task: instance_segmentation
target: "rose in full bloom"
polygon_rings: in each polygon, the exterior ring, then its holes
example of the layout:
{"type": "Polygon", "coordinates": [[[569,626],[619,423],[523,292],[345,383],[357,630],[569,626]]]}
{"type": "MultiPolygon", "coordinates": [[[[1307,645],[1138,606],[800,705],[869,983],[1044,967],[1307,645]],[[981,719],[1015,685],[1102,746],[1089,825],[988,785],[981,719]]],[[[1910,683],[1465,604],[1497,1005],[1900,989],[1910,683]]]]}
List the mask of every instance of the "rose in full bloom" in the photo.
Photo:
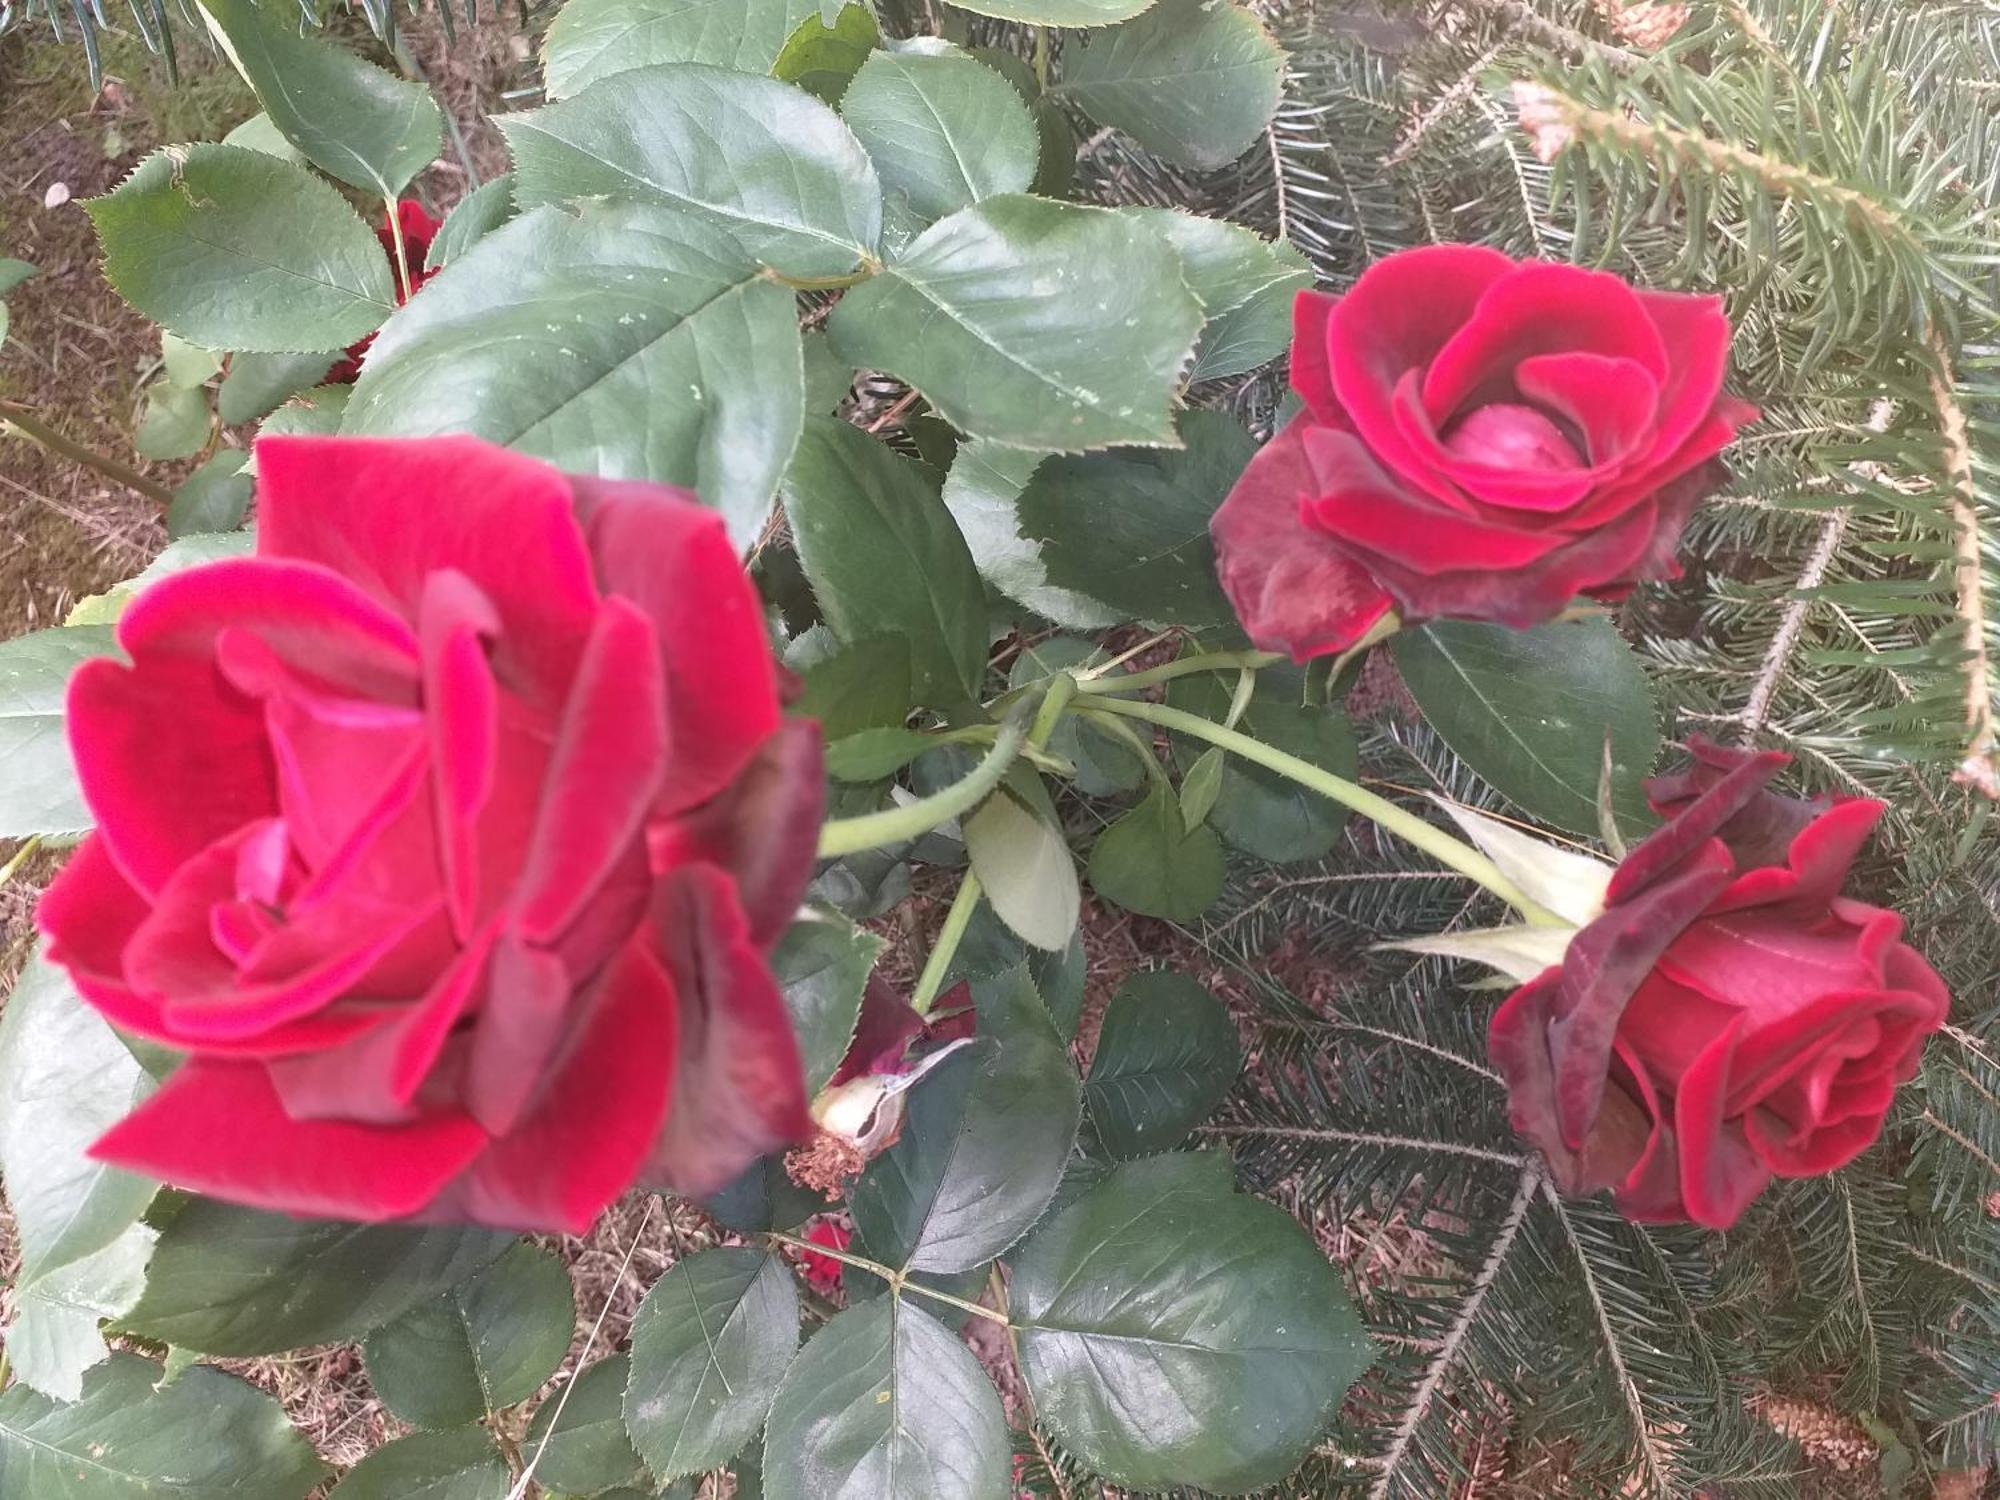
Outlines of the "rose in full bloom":
{"type": "Polygon", "coordinates": [[[716,514],[664,486],[579,478],[474,439],[389,440],[285,438],[261,442],[257,554],[170,575],[127,608],[117,632],[128,659],[87,662],[69,689],[70,741],[97,827],[41,903],[38,920],[84,996],[115,1026],[188,1054],[162,1088],[96,1143],[97,1158],[202,1193],[289,1213],[359,1220],[416,1219],[579,1231],[635,1181],[705,1196],[761,1155],[811,1134],[798,1047],[766,953],[794,916],[814,858],[823,791],[817,724],[785,718],[759,603],[716,514]]]}
{"type": "Polygon", "coordinates": [[[1944,1023],[1951,998],[1933,968],[1905,942],[1898,914],[1840,894],[1851,865],[1881,814],[1882,803],[1859,798],[1807,802],[1772,793],[1766,785],[1788,757],[1696,742],[1692,769],[1648,783],[1650,801],[1667,822],[1621,861],[1607,888],[1604,911],[1574,936],[1561,962],[1517,990],[1492,1018],[1489,1050],[1508,1087],[1513,1125],[1544,1152],[1565,1192],[1613,1188],[1619,1208],[1633,1218],[1728,1227],[1772,1178],[1820,1175],[1848,1163],[1878,1137],[1895,1088],[1915,1074],[1923,1040],[1944,1023]]]}
{"type": "MultiPolygon", "coordinates": [[[[395,205],[396,220],[403,240],[402,274],[395,274],[397,253],[396,232],[386,217],[375,233],[391,265],[396,301],[399,306],[437,272],[425,268],[431,245],[442,225],[415,200],[401,199],[395,205]]],[[[372,332],[350,346],[325,377],[325,384],[350,384],[358,378],[364,355],[376,336],[372,332]]]]}
{"type": "Polygon", "coordinates": [[[1556,617],[1579,593],[1615,598],[1639,580],[1676,576],[1675,546],[1689,512],[1721,479],[1715,456],[1757,411],[1721,393],[1731,331],[1717,298],[1636,289],[1611,274],[1509,256],[1477,246],[1449,245],[1402,251],[1371,266],[1342,298],[1305,290],[1297,299],[1290,379],[1306,407],[1250,464],[1211,523],[1222,583],[1253,642],[1301,660],[1349,648],[1393,609],[1405,624],[1439,616],[1527,627],[1556,617]]]}

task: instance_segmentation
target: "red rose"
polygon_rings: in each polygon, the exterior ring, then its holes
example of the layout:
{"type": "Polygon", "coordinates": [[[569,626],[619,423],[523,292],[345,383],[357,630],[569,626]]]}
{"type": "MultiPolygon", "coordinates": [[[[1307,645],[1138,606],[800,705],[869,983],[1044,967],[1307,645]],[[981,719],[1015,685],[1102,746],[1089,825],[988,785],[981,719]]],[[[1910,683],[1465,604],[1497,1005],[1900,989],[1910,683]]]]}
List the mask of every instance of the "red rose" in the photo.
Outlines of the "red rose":
{"type": "MultiPolygon", "coordinates": [[[[397,305],[401,305],[437,272],[425,268],[431,245],[443,223],[434,219],[416,200],[402,199],[396,203],[396,218],[402,232],[403,250],[402,273],[396,276],[396,233],[386,216],[376,235],[391,263],[397,305]]],[[[348,384],[358,379],[363,357],[376,336],[371,332],[350,346],[324,379],[324,384],[348,384]]]]}
{"type": "Polygon", "coordinates": [[[814,857],[822,796],[818,726],[783,718],[760,606],[716,515],[663,486],[576,478],[480,441],[281,438],[261,441],[258,555],[172,575],[132,603],[118,629],[131,665],[98,659],[77,671],[68,696],[72,747],[97,827],[41,903],[39,922],[84,995],[112,1024],[190,1054],[168,1083],[95,1145],[98,1158],[199,1192],[289,1213],[367,1220],[415,1217],[578,1232],[637,1179],[701,1196],[726,1184],[755,1156],[811,1134],[797,1045],[765,954],[794,915],[814,857]]]}
{"type": "MultiPolygon", "coordinates": [[[[839,1291],[843,1284],[844,1262],[811,1250],[802,1250],[798,1253],[801,1270],[812,1287],[824,1295],[831,1295],[839,1291]]],[[[805,1237],[809,1242],[837,1251],[846,1251],[851,1244],[852,1232],[847,1226],[832,1218],[821,1217],[814,1220],[805,1237]]]]}
{"type": "Polygon", "coordinates": [[[1297,297],[1291,380],[1307,406],[1249,465],[1212,522],[1222,583],[1254,643],[1302,660],[1348,648],[1393,607],[1406,623],[1435,616],[1487,620],[1524,628],[1557,616],[1579,592],[1614,597],[1639,579],[1677,576],[1674,551],[1686,516],[1719,478],[1713,458],[1757,411],[1720,393],[1731,334],[1718,299],[1635,289],[1613,275],[1452,244],[1398,252],[1371,266],[1343,298],[1308,290],[1297,297]]]}
{"type": "Polygon", "coordinates": [[[1951,999],[1934,969],[1903,941],[1900,916],[1838,894],[1883,805],[1867,798],[1804,802],[1770,793],[1765,784],[1789,758],[1695,742],[1693,769],[1649,783],[1652,805],[1670,821],[1627,855],[1610,881],[1603,914],[1576,933],[1562,961],[1515,992],[1492,1018],[1489,1052],[1508,1085],[1513,1125],[1545,1152],[1565,1192],[1614,1188],[1620,1209],[1632,1217],[1728,1227],[1773,1176],[1823,1175],[1851,1161],[1878,1136],[1896,1086],[1914,1075],[1924,1038],[1944,1024],[1951,999]]]}

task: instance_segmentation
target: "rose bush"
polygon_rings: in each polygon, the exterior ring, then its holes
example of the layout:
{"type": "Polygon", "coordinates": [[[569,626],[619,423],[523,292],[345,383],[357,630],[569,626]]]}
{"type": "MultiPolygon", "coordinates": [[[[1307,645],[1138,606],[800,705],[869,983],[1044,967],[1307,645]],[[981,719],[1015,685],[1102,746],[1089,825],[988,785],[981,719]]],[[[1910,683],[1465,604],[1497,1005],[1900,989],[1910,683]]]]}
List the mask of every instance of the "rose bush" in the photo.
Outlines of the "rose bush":
{"type": "Polygon", "coordinates": [[[1528,627],[1556,617],[1578,593],[1614,598],[1637,580],[1677,576],[1674,550],[1687,515],[1718,481],[1714,457],[1757,412],[1721,392],[1731,333],[1719,299],[1648,290],[1568,264],[1517,260],[1478,245],[1444,245],[1407,250],[1372,264],[1342,298],[1307,289],[1296,299],[1291,381],[1306,406],[1247,468],[1212,522],[1222,584],[1255,644],[1303,659],[1347,649],[1393,609],[1404,623],[1447,616],[1528,627]]]}
{"type": "Polygon", "coordinates": [[[1944,1023],[1951,998],[1932,967],[1903,940],[1899,915],[1840,894],[1850,867],[1884,808],[1869,798],[1803,801],[1770,792],[1766,785],[1790,757],[1728,748],[1696,739],[1692,769],[1650,781],[1648,798],[1667,823],[1624,858],[1609,883],[1603,913],[1576,934],[1561,962],[1517,990],[1493,1016],[1491,1056],[1508,1084],[1513,1125],[1545,1152],[1566,1192],[1614,1188],[1620,1210],[1636,1218],[1729,1227],[1773,1176],[1812,1176],[1846,1165],[1878,1137],[1896,1087],[1915,1074],[1924,1039],[1944,1023]]]}
{"type": "Polygon", "coordinates": [[[164,1086],[96,1145],[99,1158],[207,1194],[294,1213],[368,1220],[409,1217],[579,1231],[636,1179],[702,1195],[809,1128],[797,1043],[765,956],[796,910],[814,855],[823,794],[817,726],[785,719],[758,602],[716,515],[664,486],[585,480],[474,440],[398,441],[297,438],[261,442],[257,555],[188,570],[151,589],[122,616],[117,639],[131,660],[86,663],[70,687],[69,734],[96,828],[39,908],[51,955],[109,1021],[189,1055],[164,1086]]]}

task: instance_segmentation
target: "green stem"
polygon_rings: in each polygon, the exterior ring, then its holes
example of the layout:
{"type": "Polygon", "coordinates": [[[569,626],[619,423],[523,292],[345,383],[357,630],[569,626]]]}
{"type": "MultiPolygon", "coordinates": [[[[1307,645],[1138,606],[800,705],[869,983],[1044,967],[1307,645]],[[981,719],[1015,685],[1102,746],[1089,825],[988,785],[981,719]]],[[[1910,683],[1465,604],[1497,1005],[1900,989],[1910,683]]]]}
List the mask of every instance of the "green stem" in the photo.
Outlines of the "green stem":
{"type": "Polygon", "coordinates": [[[1238,669],[1257,670],[1284,660],[1282,654],[1254,651],[1204,653],[1182,658],[1138,673],[1094,675],[1087,673],[1080,677],[1077,692],[1087,695],[1117,694],[1147,689],[1183,676],[1204,672],[1238,669]]]}
{"type": "Polygon", "coordinates": [[[816,277],[796,277],[786,275],[767,266],[763,271],[764,276],[795,291],[828,291],[845,289],[860,284],[882,271],[882,263],[872,257],[864,257],[861,264],[855,271],[836,276],[816,277]]]}
{"type": "Polygon", "coordinates": [[[1267,768],[1365,816],[1496,895],[1520,912],[1530,925],[1562,925],[1560,919],[1525,895],[1484,854],[1394,803],[1354,783],[1239,732],[1187,712],[1158,704],[1097,696],[1079,707],[1087,712],[1138,719],[1203,740],[1267,768]]]}
{"type": "Polygon", "coordinates": [[[89,468],[146,497],[163,507],[170,505],[173,499],[172,492],[125,465],[84,446],[45,425],[26,407],[11,401],[0,401],[0,424],[10,426],[53,453],[89,468]]]}
{"type": "Polygon", "coordinates": [[[991,750],[966,777],[931,796],[900,806],[869,814],[829,821],[822,826],[818,848],[820,858],[835,858],[867,849],[908,842],[970,811],[998,785],[1021,750],[1025,738],[1017,720],[1002,725],[991,750]]]}
{"type": "Polygon", "coordinates": [[[909,1279],[906,1274],[880,1263],[779,1231],[766,1231],[766,1239],[872,1273],[888,1283],[892,1294],[899,1296],[905,1291],[954,1307],[966,1313],[1004,1324],[1009,1324],[1008,1314],[931,1288],[909,1279]]]}

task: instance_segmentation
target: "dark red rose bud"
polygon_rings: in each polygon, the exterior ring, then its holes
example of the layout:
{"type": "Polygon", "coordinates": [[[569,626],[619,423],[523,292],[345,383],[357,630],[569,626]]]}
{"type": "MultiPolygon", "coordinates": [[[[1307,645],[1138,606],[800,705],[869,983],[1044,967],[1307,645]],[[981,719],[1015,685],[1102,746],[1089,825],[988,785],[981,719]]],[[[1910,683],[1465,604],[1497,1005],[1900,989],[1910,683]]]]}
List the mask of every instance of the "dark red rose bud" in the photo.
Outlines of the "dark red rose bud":
{"type": "Polygon", "coordinates": [[[1291,378],[1306,408],[1247,469],[1211,523],[1224,587],[1254,642],[1301,659],[1347,649],[1392,607],[1406,621],[1445,616],[1529,626],[1557,616],[1580,593],[1615,598],[1641,579],[1675,576],[1674,550],[1688,513],[1721,477],[1713,458],[1757,412],[1721,393],[1730,331],[1717,299],[1635,289],[1613,276],[1467,245],[1406,250],[1373,265],[1341,299],[1307,290],[1297,302],[1291,378]]]}
{"type": "Polygon", "coordinates": [[[1508,1085],[1513,1125],[1544,1152],[1565,1192],[1613,1189],[1620,1209],[1635,1218],[1729,1226],[1772,1177],[1820,1175],[1848,1163],[1878,1136],[1896,1086],[1915,1074],[1923,1040],[1945,1021],[1951,999],[1935,971],[1905,942],[1899,916],[1838,894],[1882,808],[1866,798],[1804,803],[1767,790],[1787,756],[1728,749],[1703,741],[1689,770],[1653,780],[1648,793],[1668,822],[1621,861],[1607,891],[1605,911],[1576,934],[1561,962],[1516,991],[1495,1014],[1488,1037],[1492,1059],[1508,1085]]]}
{"type": "Polygon", "coordinates": [[[115,1025],[189,1055],[161,1090],[96,1144],[98,1158],[203,1193],[294,1214],[363,1220],[453,1220],[576,1232],[642,1177],[699,1198],[729,1182],[751,1160],[811,1134],[797,1044],[766,955],[798,906],[813,861],[823,796],[817,726],[783,719],[761,609],[717,515],[671,489],[584,481],[480,441],[278,438],[261,441],[257,555],[175,574],[135,600],[118,625],[130,665],[101,658],[75,674],[68,718],[79,773],[98,825],[42,901],[38,920],[84,996],[115,1025]]]}

